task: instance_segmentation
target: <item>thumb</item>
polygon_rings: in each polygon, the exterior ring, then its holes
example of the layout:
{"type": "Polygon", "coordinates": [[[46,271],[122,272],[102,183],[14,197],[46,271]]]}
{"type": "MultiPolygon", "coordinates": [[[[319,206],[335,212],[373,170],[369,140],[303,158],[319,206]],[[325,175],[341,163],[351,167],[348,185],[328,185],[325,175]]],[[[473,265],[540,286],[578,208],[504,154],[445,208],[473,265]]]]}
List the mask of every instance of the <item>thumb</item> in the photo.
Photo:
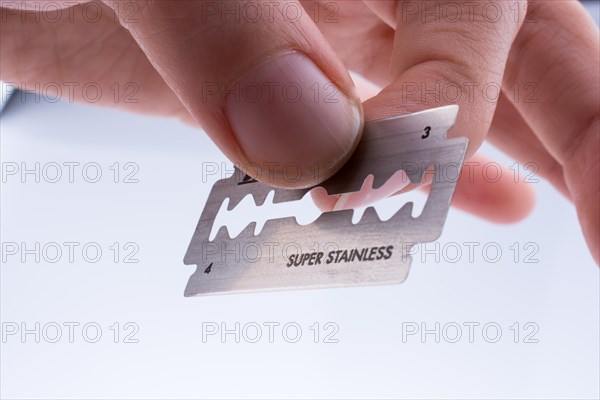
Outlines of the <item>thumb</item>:
{"type": "Polygon", "coordinates": [[[303,8],[296,0],[280,2],[264,1],[197,1],[140,1],[135,3],[138,12],[132,15],[130,2],[126,2],[127,10],[118,10],[124,2],[106,1],[115,11],[122,25],[128,29],[154,66],[191,114],[230,160],[246,173],[273,186],[292,188],[310,187],[325,180],[335,173],[351,155],[362,134],[362,109],[353,84],[347,72],[303,8]]]}

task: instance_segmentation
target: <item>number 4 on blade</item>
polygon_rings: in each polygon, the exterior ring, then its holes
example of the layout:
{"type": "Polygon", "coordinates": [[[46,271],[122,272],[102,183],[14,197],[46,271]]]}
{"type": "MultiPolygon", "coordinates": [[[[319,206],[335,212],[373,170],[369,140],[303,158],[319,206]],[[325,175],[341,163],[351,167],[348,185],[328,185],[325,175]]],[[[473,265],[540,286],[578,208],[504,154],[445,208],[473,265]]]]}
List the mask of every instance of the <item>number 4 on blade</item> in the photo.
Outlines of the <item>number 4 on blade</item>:
{"type": "Polygon", "coordinates": [[[396,214],[386,221],[381,221],[372,207],[367,208],[358,224],[352,224],[352,210],[325,212],[310,225],[299,225],[294,217],[268,220],[259,235],[254,235],[255,223],[252,223],[232,240],[224,227],[220,227],[214,240],[208,240],[213,224],[224,199],[229,198],[228,208],[233,209],[248,193],[252,194],[257,204],[262,204],[268,193],[274,191],[274,203],[299,200],[311,189],[293,190],[274,189],[236,170],[232,176],[214,184],[184,259],[184,263],[197,265],[196,272],[190,277],[184,295],[189,296],[219,293],[400,283],[406,279],[411,263],[410,251],[414,244],[433,241],[440,236],[465,156],[468,140],[463,137],[446,138],[446,133],[455,124],[459,106],[447,106],[407,115],[366,122],[363,136],[354,154],[342,169],[331,178],[318,186],[324,188],[330,195],[355,192],[360,190],[366,178],[372,174],[373,189],[381,187],[396,171],[403,170],[414,184],[421,182],[426,171],[433,171],[431,188],[428,199],[420,216],[412,218],[412,203],[405,204],[396,214]],[[243,252],[249,245],[259,249],[256,257],[247,257],[243,252]]]}
{"type": "Polygon", "coordinates": [[[211,271],[213,263],[211,262],[208,266],[204,271],[205,274],[209,274],[211,271]]]}

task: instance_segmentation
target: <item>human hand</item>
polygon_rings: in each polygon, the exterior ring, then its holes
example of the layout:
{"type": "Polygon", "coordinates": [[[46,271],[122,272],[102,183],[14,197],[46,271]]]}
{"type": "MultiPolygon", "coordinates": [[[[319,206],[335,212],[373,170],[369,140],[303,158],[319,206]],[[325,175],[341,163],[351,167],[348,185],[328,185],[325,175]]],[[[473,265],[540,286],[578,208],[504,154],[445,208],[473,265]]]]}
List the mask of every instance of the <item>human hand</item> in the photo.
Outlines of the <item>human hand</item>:
{"type": "MultiPolygon", "coordinates": [[[[350,156],[360,137],[363,119],[377,119],[455,103],[461,105],[458,120],[450,135],[465,135],[471,140],[468,155],[481,169],[488,161],[474,154],[489,131],[488,139],[521,163],[534,163],[541,174],[574,203],[593,257],[599,262],[599,80],[598,29],[577,1],[530,2],[526,20],[527,0],[463,2],[443,1],[301,1],[220,2],[216,1],[129,1],[79,2],[57,21],[16,9],[24,5],[34,10],[38,1],[12,2],[2,0],[0,80],[23,83],[35,90],[35,83],[96,82],[107,94],[114,83],[136,82],[135,103],[115,102],[112,96],[102,96],[96,103],[154,114],[171,115],[201,126],[216,144],[239,167],[267,182],[280,187],[309,187],[331,176],[350,156]],[[348,74],[350,68],[385,89],[361,105],[358,92],[348,74]],[[301,175],[286,180],[285,167],[300,166],[301,175]],[[529,83],[533,83],[537,102],[526,102],[529,83]],[[501,96],[488,95],[482,88],[501,88],[501,96]]],[[[471,179],[462,179],[457,186],[454,205],[496,222],[510,222],[524,217],[533,205],[533,191],[523,183],[507,179],[489,183],[478,170],[471,179]]],[[[366,192],[340,198],[320,199],[331,208],[355,207],[370,197],[366,192]]],[[[402,190],[405,182],[391,182],[383,196],[402,190]]],[[[86,92],[74,90],[74,98],[86,102],[86,92]]]]}

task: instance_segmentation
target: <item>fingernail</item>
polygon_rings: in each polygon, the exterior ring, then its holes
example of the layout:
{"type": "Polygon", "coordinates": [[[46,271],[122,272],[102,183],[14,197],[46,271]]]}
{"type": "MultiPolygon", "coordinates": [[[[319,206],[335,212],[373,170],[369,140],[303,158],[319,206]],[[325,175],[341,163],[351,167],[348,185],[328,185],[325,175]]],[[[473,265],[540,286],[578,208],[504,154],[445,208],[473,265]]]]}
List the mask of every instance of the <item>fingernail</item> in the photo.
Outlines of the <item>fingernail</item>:
{"type": "Polygon", "coordinates": [[[334,174],[347,160],[356,147],[362,133],[362,108],[358,98],[350,98],[328,78],[324,72],[307,56],[298,52],[291,52],[272,57],[241,77],[228,91],[225,100],[225,110],[230,126],[242,152],[246,158],[247,165],[240,165],[245,172],[260,180],[273,186],[288,188],[301,188],[310,187],[325,180],[334,174]]]}
{"type": "Polygon", "coordinates": [[[355,193],[344,193],[339,196],[336,202],[333,207],[333,211],[337,211],[347,209],[346,206],[347,202],[352,199],[353,195],[357,196],[356,195],[355,193]]]}

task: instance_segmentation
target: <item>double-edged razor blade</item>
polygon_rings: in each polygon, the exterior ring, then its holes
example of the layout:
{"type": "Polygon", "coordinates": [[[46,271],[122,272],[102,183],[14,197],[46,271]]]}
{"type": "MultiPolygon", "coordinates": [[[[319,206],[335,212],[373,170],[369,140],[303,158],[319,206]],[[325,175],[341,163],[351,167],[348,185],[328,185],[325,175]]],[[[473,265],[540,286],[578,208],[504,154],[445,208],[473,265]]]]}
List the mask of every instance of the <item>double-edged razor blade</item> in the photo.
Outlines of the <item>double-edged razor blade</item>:
{"type": "Polygon", "coordinates": [[[366,122],[363,136],[353,156],[333,177],[319,185],[331,195],[356,192],[362,188],[366,178],[372,175],[373,189],[379,188],[398,171],[403,170],[413,184],[422,183],[425,172],[431,173],[431,189],[421,214],[417,218],[412,216],[413,203],[407,203],[388,220],[382,222],[373,207],[367,208],[358,223],[352,223],[353,210],[323,212],[312,224],[301,225],[292,217],[267,220],[259,235],[255,235],[255,222],[250,224],[238,235],[231,239],[225,227],[220,227],[214,239],[210,240],[211,229],[224,200],[228,199],[228,210],[233,209],[248,194],[252,195],[257,206],[263,204],[269,193],[273,191],[273,204],[300,200],[313,188],[297,190],[278,189],[250,179],[237,169],[231,177],[217,181],[212,189],[184,259],[185,264],[195,264],[197,268],[190,278],[184,292],[185,296],[194,296],[207,294],[400,283],[406,279],[412,259],[409,251],[415,244],[433,241],[440,237],[466,153],[468,141],[465,137],[446,138],[446,133],[455,124],[459,106],[453,105],[400,116],[366,122]],[[254,249],[249,257],[247,249],[254,249]]]}

